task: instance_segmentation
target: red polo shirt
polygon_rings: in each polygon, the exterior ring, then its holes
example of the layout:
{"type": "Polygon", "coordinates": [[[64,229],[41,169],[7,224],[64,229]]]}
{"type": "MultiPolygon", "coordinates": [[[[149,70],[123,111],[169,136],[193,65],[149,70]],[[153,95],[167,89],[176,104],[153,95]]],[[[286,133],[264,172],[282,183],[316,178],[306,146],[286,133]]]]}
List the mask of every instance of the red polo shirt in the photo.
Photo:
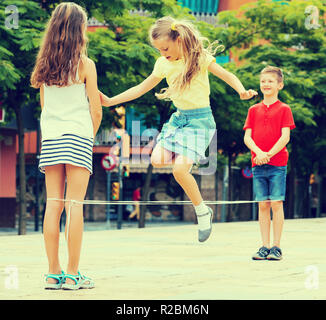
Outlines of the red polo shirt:
{"type": "MultiPolygon", "coordinates": [[[[245,130],[249,128],[253,130],[251,136],[255,143],[262,151],[267,152],[274,146],[281,136],[281,129],[288,126],[291,130],[295,128],[295,126],[291,108],[287,105],[278,100],[271,105],[267,106],[262,102],[258,104],[254,105],[249,108],[245,124],[243,129],[245,130]]],[[[281,151],[272,157],[268,163],[269,165],[280,166],[286,166],[288,161],[288,152],[285,146],[281,151]]],[[[256,156],[254,152],[251,152],[252,156],[252,166],[256,165],[253,160],[256,156]]]]}

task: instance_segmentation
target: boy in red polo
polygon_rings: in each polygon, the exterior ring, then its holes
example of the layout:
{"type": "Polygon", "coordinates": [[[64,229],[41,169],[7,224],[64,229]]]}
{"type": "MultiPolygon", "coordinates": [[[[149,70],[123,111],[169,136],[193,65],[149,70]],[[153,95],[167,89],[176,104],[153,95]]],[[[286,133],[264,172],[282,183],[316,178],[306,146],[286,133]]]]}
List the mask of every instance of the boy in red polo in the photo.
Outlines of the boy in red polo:
{"type": "Polygon", "coordinates": [[[249,108],[247,118],[243,129],[245,129],[244,142],[251,151],[252,157],[253,184],[255,200],[259,201],[259,220],[262,242],[262,246],[257,253],[253,255],[252,259],[257,260],[280,260],[282,257],[282,252],[280,248],[280,242],[284,221],[283,201],[285,200],[286,180],[288,153],[286,146],[290,139],[290,130],[294,129],[295,125],[290,107],[278,100],[278,93],[283,87],[283,74],[280,68],[268,66],[261,71],[260,78],[260,88],[264,96],[263,101],[249,108]],[[271,219],[270,212],[271,208],[273,215],[273,246],[270,248],[270,229],[271,219]]]}

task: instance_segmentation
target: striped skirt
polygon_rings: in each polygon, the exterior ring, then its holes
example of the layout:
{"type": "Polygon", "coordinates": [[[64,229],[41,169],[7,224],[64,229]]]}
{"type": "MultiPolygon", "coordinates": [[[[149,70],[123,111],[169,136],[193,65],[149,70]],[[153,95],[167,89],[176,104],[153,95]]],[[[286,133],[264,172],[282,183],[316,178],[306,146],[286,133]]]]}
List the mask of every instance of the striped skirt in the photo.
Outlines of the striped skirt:
{"type": "Polygon", "coordinates": [[[43,174],[45,166],[50,166],[60,164],[70,164],[76,166],[83,167],[89,170],[91,175],[92,173],[93,147],[93,139],[80,137],[76,135],[70,134],[65,134],[60,137],[56,139],[50,140],[46,140],[42,141],[42,145],[39,164],[39,169],[43,174]]]}

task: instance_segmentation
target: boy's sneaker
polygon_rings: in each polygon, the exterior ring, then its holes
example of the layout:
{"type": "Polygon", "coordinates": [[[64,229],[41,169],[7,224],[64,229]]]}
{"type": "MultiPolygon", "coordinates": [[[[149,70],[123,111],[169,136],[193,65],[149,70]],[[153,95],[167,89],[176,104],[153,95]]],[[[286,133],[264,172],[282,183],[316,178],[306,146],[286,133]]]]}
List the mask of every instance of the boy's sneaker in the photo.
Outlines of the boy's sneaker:
{"type": "Polygon", "coordinates": [[[282,258],[282,253],[281,249],[276,246],[273,246],[270,250],[270,252],[268,256],[267,257],[268,260],[281,260],[282,258]]]}
{"type": "Polygon", "coordinates": [[[264,247],[259,248],[259,249],[252,257],[253,260],[266,260],[268,255],[269,255],[270,251],[271,250],[267,248],[263,246],[264,247]]]}

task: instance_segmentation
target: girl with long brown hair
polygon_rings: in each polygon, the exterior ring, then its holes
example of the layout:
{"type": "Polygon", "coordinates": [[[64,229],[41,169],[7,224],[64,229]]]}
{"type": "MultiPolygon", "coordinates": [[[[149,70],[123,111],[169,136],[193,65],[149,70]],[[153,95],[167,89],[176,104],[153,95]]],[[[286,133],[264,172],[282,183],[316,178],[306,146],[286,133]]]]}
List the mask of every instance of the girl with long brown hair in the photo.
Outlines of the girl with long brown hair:
{"type": "Polygon", "coordinates": [[[204,43],[207,39],[203,38],[191,22],[179,21],[169,17],[164,17],[157,20],[150,30],[149,35],[152,44],[162,55],[157,59],[152,74],[141,83],[112,98],[101,94],[102,106],[111,106],[138,98],[156,86],[165,77],[169,86],[156,96],[160,99],[171,99],[177,110],[163,127],[151,156],[151,162],[154,167],[161,167],[173,164],[172,172],[176,180],[181,186],[193,204],[197,216],[198,226],[198,240],[202,242],[207,240],[211,233],[213,212],[211,208],[205,205],[196,181],[191,172],[192,165],[205,158],[205,152],[215,132],[216,126],[211,110],[209,98],[210,91],[208,75],[208,71],[224,81],[239,93],[240,99],[249,99],[258,94],[253,90],[246,90],[238,78],[217,64],[213,55],[214,42],[205,49],[204,43]]]}
{"type": "Polygon", "coordinates": [[[43,229],[45,245],[49,266],[45,287],[47,289],[71,289],[90,288],[94,287],[94,283],[91,279],[81,275],[79,271],[79,265],[83,228],[83,209],[82,204],[73,201],[83,201],[85,196],[90,175],[92,171],[92,163],[93,141],[100,124],[102,116],[102,108],[98,92],[96,67],[93,61],[88,58],[86,50],[87,42],[86,32],[87,24],[87,15],[83,8],[74,3],[69,2],[59,4],[52,13],[46,29],[31,78],[31,83],[34,88],[40,88],[42,145],[39,166],[41,172],[45,173],[45,178],[47,198],[43,229]],[[68,250],[68,263],[66,273],[62,271],[59,259],[59,224],[64,205],[67,213],[66,235],[68,250]]]}

